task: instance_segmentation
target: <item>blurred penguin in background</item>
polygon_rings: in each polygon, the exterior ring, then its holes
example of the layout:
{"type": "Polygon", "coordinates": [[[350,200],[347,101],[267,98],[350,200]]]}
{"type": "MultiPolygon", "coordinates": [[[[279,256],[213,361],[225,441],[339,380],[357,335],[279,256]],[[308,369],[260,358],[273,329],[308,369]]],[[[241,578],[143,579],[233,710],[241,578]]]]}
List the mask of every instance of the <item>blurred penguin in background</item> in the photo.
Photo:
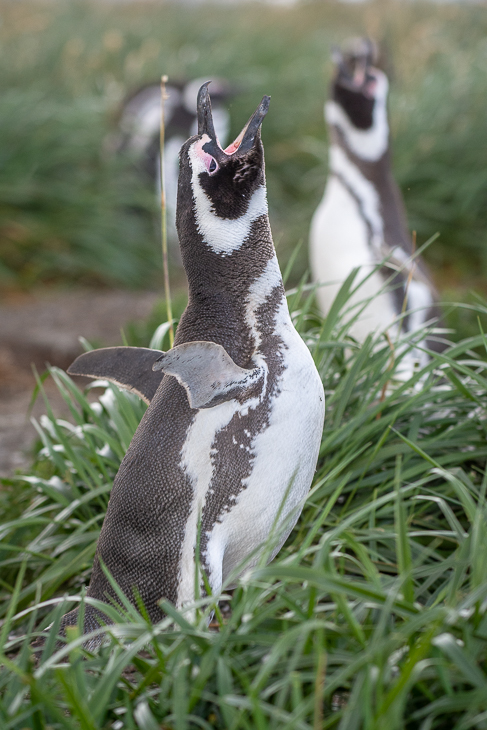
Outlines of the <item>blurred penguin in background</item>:
{"type": "MultiPolygon", "coordinates": [[[[161,114],[161,88],[160,83],[145,86],[126,98],[123,104],[118,124],[119,133],[116,145],[119,152],[126,153],[139,162],[141,171],[154,186],[157,197],[157,204],[160,205],[160,136],[161,114]]],[[[164,161],[168,235],[170,243],[177,247],[177,237],[175,224],[177,191],[179,168],[179,151],[184,142],[197,132],[196,100],[199,88],[208,78],[196,79],[184,83],[172,82],[166,84],[166,98],[164,104],[165,129],[164,161]]],[[[230,132],[230,116],[226,108],[226,102],[234,93],[228,81],[216,77],[211,84],[214,127],[221,145],[225,147],[230,132]]]]}
{"type": "MultiPolygon", "coordinates": [[[[313,216],[310,235],[310,259],[313,281],[321,283],[333,282],[317,289],[318,303],[324,315],[328,312],[342,284],[354,268],[361,267],[353,285],[363,282],[349,300],[349,306],[371,300],[350,328],[350,334],[362,343],[370,333],[388,331],[393,341],[400,333],[407,336],[434,322],[438,315],[435,289],[423,261],[414,253],[401,194],[392,174],[387,104],[388,80],[384,72],[377,68],[377,48],[368,39],[354,39],[333,54],[335,69],[329,100],[325,104],[325,117],[329,132],[329,171],[324,196],[313,216]]],[[[415,347],[403,357],[403,366],[410,374],[415,366],[423,367],[428,361],[428,355],[415,347]]],[[[415,344],[441,350],[441,344],[427,337],[415,344]]],[[[351,317],[359,310],[354,307],[351,317]]]]}

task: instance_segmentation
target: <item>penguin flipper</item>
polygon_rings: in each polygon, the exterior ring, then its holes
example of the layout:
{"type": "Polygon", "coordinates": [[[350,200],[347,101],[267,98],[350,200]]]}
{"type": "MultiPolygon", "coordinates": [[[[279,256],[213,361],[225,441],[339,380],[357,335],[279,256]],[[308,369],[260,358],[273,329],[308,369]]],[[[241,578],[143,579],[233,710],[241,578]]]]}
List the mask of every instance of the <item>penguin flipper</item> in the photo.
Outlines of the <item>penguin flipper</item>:
{"type": "Polygon", "coordinates": [[[149,405],[162,379],[162,373],[152,371],[152,366],[163,353],[161,351],[148,348],[123,346],[117,347],[102,348],[86,352],[79,356],[70,366],[67,371],[69,375],[77,375],[95,378],[103,378],[129,391],[134,392],[149,405]]]}
{"type": "Polygon", "coordinates": [[[236,399],[243,402],[249,398],[258,395],[262,390],[265,378],[264,368],[260,367],[249,369],[239,367],[221,345],[207,341],[195,341],[179,345],[162,354],[153,365],[153,370],[162,371],[175,377],[186,390],[190,407],[194,409],[210,408],[226,401],[236,399]]]}

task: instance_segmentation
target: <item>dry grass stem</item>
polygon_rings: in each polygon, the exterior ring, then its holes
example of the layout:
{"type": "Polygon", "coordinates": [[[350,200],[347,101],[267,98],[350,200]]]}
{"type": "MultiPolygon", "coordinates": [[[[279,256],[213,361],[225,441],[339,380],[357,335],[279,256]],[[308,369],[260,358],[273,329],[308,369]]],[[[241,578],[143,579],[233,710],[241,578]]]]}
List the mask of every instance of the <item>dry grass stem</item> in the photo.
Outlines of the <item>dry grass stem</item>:
{"type": "Polygon", "coordinates": [[[161,114],[160,137],[160,176],[161,198],[161,232],[165,298],[167,313],[167,317],[169,324],[169,336],[170,346],[172,349],[174,342],[174,332],[170,288],[168,258],[167,233],[167,213],[165,193],[164,168],[165,119],[164,116],[164,101],[168,98],[166,92],[167,75],[161,76],[161,114]]]}

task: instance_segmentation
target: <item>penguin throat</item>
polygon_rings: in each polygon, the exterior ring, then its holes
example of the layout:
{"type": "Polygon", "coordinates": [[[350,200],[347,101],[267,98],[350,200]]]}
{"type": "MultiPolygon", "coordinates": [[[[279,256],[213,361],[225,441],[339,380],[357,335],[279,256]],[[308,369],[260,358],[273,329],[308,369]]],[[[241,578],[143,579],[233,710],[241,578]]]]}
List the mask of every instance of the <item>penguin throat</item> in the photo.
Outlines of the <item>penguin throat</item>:
{"type": "Polygon", "coordinates": [[[373,122],[371,127],[365,130],[356,128],[352,123],[343,109],[336,101],[328,101],[325,105],[325,118],[328,124],[342,134],[345,143],[353,155],[370,162],[379,160],[389,148],[389,128],[385,103],[376,102],[373,113],[373,122]]]}

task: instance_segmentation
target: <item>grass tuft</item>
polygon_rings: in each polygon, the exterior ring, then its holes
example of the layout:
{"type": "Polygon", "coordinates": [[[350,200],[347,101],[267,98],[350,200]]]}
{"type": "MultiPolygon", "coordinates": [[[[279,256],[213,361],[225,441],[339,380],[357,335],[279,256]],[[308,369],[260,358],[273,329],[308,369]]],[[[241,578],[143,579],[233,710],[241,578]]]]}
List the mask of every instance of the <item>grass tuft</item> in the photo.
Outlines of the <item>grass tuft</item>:
{"type": "Polygon", "coordinates": [[[65,373],[54,368],[50,371],[71,410],[71,421],[54,417],[46,400],[46,414],[37,425],[43,445],[31,474],[6,481],[24,496],[0,530],[0,613],[2,617],[0,653],[0,725],[7,730],[205,728],[228,730],[315,730],[325,728],[376,730],[484,728],[487,721],[487,514],[486,365],[474,349],[486,344],[484,333],[457,343],[405,382],[396,376],[405,353],[399,349],[391,366],[390,345],[385,337],[370,338],[360,349],[348,334],[350,280],[345,283],[327,320],[320,319],[303,287],[288,296],[295,321],[312,352],[326,387],[327,413],[316,476],[300,520],[276,560],[246,573],[232,595],[201,597],[191,611],[183,613],[164,603],[167,618],[153,627],[136,608],[104,607],[113,621],[110,644],[93,655],[82,648],[83,640],[75,629],[67,646],[55,652],[54,637],[61,615],[83,598],[113,477],[146,406],[135,397],[98,381],[82,393],[65,373]],[[55,626],[36,666],[28,645],[51,621],[55,626]],[[232,608],[208,628],[208,619],[217,600],[225,598],[232,608]]]}

